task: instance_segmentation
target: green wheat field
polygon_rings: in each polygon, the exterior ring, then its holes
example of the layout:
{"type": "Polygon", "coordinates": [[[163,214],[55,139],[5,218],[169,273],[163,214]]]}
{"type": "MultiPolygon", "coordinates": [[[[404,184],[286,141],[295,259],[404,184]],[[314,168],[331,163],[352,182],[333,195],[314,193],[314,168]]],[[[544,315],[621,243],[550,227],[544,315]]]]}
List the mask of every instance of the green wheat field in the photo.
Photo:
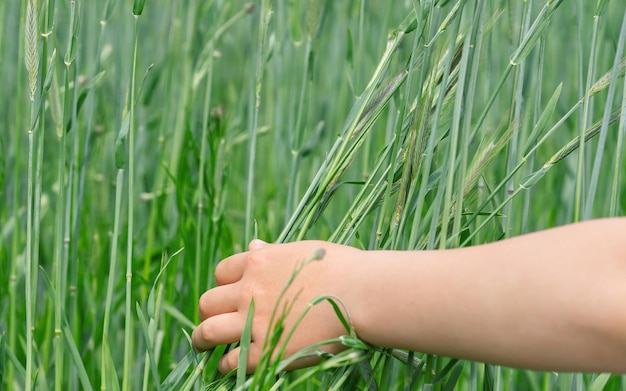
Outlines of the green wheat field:
{"type": "Polygon", "coordinates": [[[351,348],[310,368],[285,373],[279,361],[253,375],[221,376],[216,368],[225,346],[198,355],[192,350],[189,335],[198,322],[197,305],[200,294],[214,285],[213,270],[220,259],[242,250],[253,237],[280,242],[316,238],[368,249],[433,249],[476,245],[580,220],[626,214],[626,53],[626,2],[622,0],[257,0],[251,3],[238,0],[0,0],[0,281],[0,390],[558,390],[626,390],[626,377],[604,374],[540,373],[371,346],[354,338],[345,339],[351,348]]]}

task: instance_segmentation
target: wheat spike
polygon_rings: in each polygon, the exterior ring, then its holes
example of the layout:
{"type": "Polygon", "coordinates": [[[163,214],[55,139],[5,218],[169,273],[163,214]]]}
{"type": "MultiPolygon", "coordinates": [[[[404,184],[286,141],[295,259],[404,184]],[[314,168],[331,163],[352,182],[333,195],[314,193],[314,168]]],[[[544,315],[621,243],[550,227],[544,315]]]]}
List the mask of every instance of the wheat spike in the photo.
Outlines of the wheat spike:
{"type": "Polygon", "coordinates": [[[30,98],[33,102],[36,89],[36,85],[39,65],[38,40],[38,32],[37,23],[38,19],[37,14],[37,5],[35,0],[29,0],[27,8],[25,32],[25,44],[26,48],[25,53],[25,63],[29,76],[30,98]]]}

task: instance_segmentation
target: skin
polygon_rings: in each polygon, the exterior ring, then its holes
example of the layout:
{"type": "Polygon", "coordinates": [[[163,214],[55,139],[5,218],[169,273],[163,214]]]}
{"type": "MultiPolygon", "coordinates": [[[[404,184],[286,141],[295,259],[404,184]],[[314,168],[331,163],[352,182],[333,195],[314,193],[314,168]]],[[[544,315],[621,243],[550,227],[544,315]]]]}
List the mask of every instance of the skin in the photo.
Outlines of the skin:
{"type": "MultiPolygon", "coordinates": [[[[205,292],[200,299],[199,310],[202,321],[191,336],[194,346],[199,352],[223,344],[240,341],[251,297],[255,304],[248,369],[253,372],[259,360],[270,318],[279,294],[296,266],[319,248],[326,250],[323,260],[311,262],[302,269],[285,295],[285,300],[295,300],[293,309],[287,317],[286,326],[290,327],[312,298],[325,294],[335,295],[344,304],[358,336],[368,343],[383,347],[398,348],[534,370],[626,373],[626,217],[591,221],[561,227],[480,246],[459,249],[431,251],[366,251],[321,241],[305,241],[286,244],[267,244],[259,240],[251,241],[248,252],[233,255],[219,263],[215,273],[218,286],[205,292]]],[[[314,343],[347,334],[330,305],[324,301],[310,310],[289,341],[286,357],[314,343]]],[[[220,360],[219,368],[224,374],[237,367],[239,349],[233,349],[220,360]]],[[[326,352],[337,353],[342,346],[326,346],[326,352]]],[[[307,361],[297,363],[294,367],[310,365],[307,361]]]]}

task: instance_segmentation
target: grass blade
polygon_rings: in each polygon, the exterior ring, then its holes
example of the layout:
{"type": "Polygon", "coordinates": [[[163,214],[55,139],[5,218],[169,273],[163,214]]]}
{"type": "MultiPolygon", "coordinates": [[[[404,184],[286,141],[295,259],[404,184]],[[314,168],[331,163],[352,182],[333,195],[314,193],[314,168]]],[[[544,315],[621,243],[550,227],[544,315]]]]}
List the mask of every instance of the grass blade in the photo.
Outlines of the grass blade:
{"type": "Polygon", "coordinates": [[[249,308],[239,347],[240,349],[239,359],[237,373],[237,377],[236,388],[239,389],[243,388],[246,378],[248,357],[251,341],[252,327],[252,323],[254,315],[254,301],[252,298],[249,308]]]}

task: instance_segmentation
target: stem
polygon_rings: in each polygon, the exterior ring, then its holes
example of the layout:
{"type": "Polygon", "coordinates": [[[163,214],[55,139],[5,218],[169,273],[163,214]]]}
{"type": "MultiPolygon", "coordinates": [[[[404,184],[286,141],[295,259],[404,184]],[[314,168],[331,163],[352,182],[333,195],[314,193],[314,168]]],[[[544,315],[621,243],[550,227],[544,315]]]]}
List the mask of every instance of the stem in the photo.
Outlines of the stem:
{"type": "MultiPolygon", "coordinates": [[[[589,113],[591,106],[590,97],[591,87],[593,83],[595,72],[597,45],[597,38],[600,15],[594,14],[594,19],[588,68],[586,88],[586,91],[583,103],[583,110],[579,132],[580,140],[579,145],[575,193],[574,214],[574,223],[581,220],[582,209],[584,200],[582,190],[584,186],[585,178],[584,166],[585,154],[585,139],[584,134],[587,128],[587,124],[589,121],[589,113]]],[[[583,13],[581,3],[579,0],[579,13],[583,13]]]]}
{"type": "MultiPolygon", "coordinates": [[[[17,309],[16,303],[17,275],[17,259],[18,259],[21,231],[18,227],[18,223],[20,215],[20,191],[19,178],[21,178],[21,145],[22,137],[21,130],[23,125],[22,108],[21,101],[23,90],[23,83],[17,83],[16,88],[16,96],[20,98],[16,106],[16,129],[19,129],[15,138],[15,147],[13,187],[13,229],[10,264],[9,301],[8,342],[8,346],[10,351],[14,352],[16,347],[17,309]]],[[[13,365],[7,365],[6,382],[7,385],[14,384],[15,369],[13,365]]],[[[23,80],[24,68],[17,63],[17,80],[23,80]]],[[[23,40],[19,40],[18,51],[18,59],[23,59],[23,40]]],[[[20,21],[25,19],[26,3],[22,2],[20,21]]]]}
{"type": "Polygon", "coordinates": [[[205,168],[206,162],[209,114],[210,113],[213,76],[213,45],[211,42],[209,49],[208,69],[206,78],[205,95],[202,120],[201,142],[201,147],[199,167],[199,176],[197,194],[196,237],[195,256],[194,273],[195,279],[193,297],[199,298],[203,280],[201,271],[202,261],[202,256],[203,218],[208,200],[206,200],[204,189],[205,183],[205,168]]]}
{"type": "MultiPolygon", "coordinates": [[[[35,352],[33,343],[34,335],[34,318],[36,311],[36,305],[35,300],[37,295],[38,275],[38,250],[40,223],[39,213],[40,209],[41,179],[41,158],[43,150],[43,135],[44,121],[39,122],[40,127],[37,131],[37,112],[35,102],[35,96],[37,88],[39,57],[37,52],[38,32],[37,2],[30,0],[27,7],[26,20],[26,45],[25,60],[29,75],[30,101],[30,116],[28,132],[27,211],[26,260],[25,283],[26,305],[26,369],[25,390],[30,391],[33,386],[33,361],[35,352]],[[35,142],[38,142],[37,156],[35,157],[35,142]],[[35,134],[38,130],[37,139],[35,141],[35,134]]],[[[42,53],[47,56],[45,44],[42,53]]],[[[45,56],[42,68],[45,72],[45,56]]],[[[45,105],[40,105],[42,113],[45,105]]],[[[40,102],[44,96],[39,96],[40,102]]]]}
{"type": "Polygon", "coordinates": [[[130,113],[128,143],[128,229],[127,240],[126,285],[125,318],[125,334],[123,376],[122,391],[128,391],[130,387],[131,363],[133,346],[132,295],[132,274],[134,219],[134,177],[135,173],[134,162],[135,113],[135,99],[138,34],[138,27],[139,15],[133,15],[134,21],[134,39],[132,59],[131,82],[131,88],[129,101],[130,113]]]}
{"type": "MultiPolygon", "coordinates": [[[[108,345],[108,336],[110,321],[110,316],[117,266],[118,243],[121,214],[121,208],[124,174],[124,169],[117,169],[116,187],[115,210],[114,225],[111,246],[111,251],[109,271],[105,303],[105,307],[103,329],[102,345],[108,345]]],[[[109,359],[105,353],[110,349],[102,349],[101,361],[101,390],[106,390],[106,381],[108,374],[106,370],[106,364],[109,359]]]]}
{"type": "Polygon", "coordinates": [[[259,49],[256,67],[255,92],[255,99],[253,117],[251,125],[248,132],[249,136],[248,153],[248,171],[247,176],[246,199],[244,235],[244,245],[246,247],[251,238],[250,232],[252,227],[254,184],[254,173],[256,146],[256,138],[257,134],[259,110],[261,105],[261,95],[265,60],[267,31],[271,15],[271,4],[269,0],[263,0],[260,15],[259,37],[258,41],[259,45],[259,49]]]}

